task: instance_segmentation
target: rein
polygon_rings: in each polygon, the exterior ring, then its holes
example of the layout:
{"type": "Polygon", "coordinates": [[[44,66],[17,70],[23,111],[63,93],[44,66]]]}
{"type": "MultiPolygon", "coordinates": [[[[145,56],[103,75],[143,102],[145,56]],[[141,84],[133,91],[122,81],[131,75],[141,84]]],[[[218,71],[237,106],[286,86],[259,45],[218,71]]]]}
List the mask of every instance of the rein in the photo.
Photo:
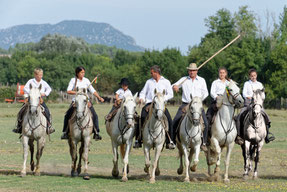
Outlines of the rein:
{"type": "MultiPolygon", "coordinates": [[[[121,130],[120,126],[121,128],[121,124],[120,123],[123,118],[121,117],[123,116],[125,121],[126,119],[127,120],[126,114],[124,112],[123,114],[124,108],[124,102],[122,102],[122,104],[118,120],[118,127],[121,134],[122,142],[123,145],[124,143],[124,138],[123,138],[125,134],[131,127],[132,126],[128,126],[126,120],[125,122],[124,126],[121,130]]],[[[134,113],[132,116],[134,117],[134,113]]],[[[130,115],[129,113],[127,116],[130,115]]],[[[133,118],[132,118],[133,120],[135,119],[133,118]]]]}

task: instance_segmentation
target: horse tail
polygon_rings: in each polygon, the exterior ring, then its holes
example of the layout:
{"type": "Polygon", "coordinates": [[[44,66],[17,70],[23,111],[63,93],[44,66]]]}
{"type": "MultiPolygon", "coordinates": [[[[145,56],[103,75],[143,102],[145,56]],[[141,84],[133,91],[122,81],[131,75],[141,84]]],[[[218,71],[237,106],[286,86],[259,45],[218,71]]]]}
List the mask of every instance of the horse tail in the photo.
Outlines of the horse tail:
{"type": "Polygon", "coordinates": [[[121,144],[120,147],[120,151],[122,159],[124,158],[126,150],[126,144],[121,144]]]}

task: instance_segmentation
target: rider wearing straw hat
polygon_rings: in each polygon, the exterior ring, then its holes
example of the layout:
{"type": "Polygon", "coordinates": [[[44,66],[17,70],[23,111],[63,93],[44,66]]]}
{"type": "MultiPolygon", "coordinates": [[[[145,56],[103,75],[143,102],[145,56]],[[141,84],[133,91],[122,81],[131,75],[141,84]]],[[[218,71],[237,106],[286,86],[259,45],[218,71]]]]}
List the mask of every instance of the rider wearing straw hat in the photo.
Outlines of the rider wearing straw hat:
{"type": "MultiPolygon", "coordinates": [[[[196,63],[191,63],[187,68],[189,76],[182,77],[182,78],[172,85],[173,91],[178,92],[181,87],[183,92],[182,95],[182,104],[179,108],[176,115],[173,120],[173,133],[175,133],[179,124],[181,118],[183,114],[183,108],[185,108],[191,101],[191,94],[193,98],[194,97],[197,96],[201,98],[202,102],[208,95],[207,85],[206,84],[205,79],[197,75],[198,71],[198,69],[196,63]]],[[[205,130],[207,129],[208,125],[208,124],[205,113],[203,108],[202,115],[202,116],[205,126],[205,130]]],[[[206,139],[207,138],[203,137],[203,145],[202,143],[201,149],[205,151],[207,150],[206,145],[206,139]]],[[[175,140],[175,134],[172,135],[173,140],[175,140]]]]}

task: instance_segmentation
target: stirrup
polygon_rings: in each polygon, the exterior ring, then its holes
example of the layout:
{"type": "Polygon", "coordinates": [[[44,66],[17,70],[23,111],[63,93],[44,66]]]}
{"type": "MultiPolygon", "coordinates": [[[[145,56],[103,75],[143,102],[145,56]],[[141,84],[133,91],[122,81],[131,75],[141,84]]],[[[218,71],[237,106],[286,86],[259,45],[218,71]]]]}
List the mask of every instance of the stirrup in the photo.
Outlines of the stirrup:
{"type": "Polygon", "coordinates": [[[141,148],[142,146],[142,144],[137,140],[136,139],[133,147],[134,148],[141,148]]]}
{"type": "Polygon", "coordinates": [[[93,137],[93,139],[95,139],[97,141],[102,140],[102,137],[98,134],[100,133],[95,133],[93,137]]]}
{"type": "Polygon", "coordinates": [[[68,134],[65,132],[64,132],[61,137],[62,140],[64,140],[68,139],[68,134]]]}
{"type": "Polygon", "coordinates": [[[171,150],[175,149],[175,144],[171,141],[170,143],[166,145],[166,149],[170,149],[171,150]]]}
{"type": "Polygon", "coordinates": [[[203,143],[200,147],[201,150],[205,152],[209,151],[208,150],[207,147],[205,143],[203,143]]]}
{"type": "Polygon", "coordinates": [[[243,145],[244,144],[244,140],[239,136],[237,136],[235,140],[235,143],[239,145],[243,145]]]}

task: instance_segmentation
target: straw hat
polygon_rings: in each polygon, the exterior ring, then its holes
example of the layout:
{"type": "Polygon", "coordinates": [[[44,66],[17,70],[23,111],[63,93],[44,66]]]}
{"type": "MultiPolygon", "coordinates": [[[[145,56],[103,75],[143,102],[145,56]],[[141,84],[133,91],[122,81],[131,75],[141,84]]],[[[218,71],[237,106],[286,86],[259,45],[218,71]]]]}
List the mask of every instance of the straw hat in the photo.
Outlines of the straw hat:
{"type": "Polygon", "coordinates": [[[190,65],[186,68],[189,70],[198,70],[196,63],[190,63],[190,65]]]}

